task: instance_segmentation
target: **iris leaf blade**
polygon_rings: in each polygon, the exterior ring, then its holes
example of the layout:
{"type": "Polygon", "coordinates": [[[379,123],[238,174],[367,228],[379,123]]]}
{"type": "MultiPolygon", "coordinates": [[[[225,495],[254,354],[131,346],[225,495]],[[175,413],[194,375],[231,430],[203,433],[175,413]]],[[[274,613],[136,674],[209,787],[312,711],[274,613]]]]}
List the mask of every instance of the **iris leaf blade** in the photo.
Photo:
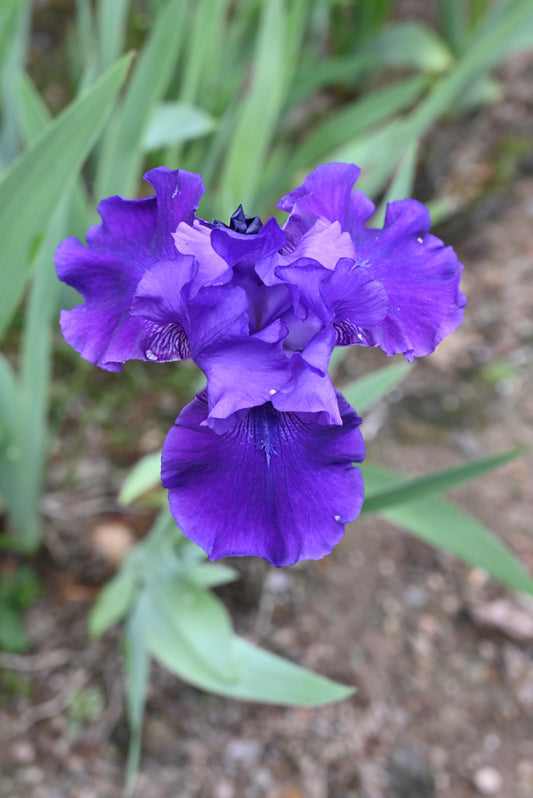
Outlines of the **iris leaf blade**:
{"type": "MultiPolygon", "coordinates": [[[[503,543],[486,527],[451,503],[439,497],[429,496],[428,497],[396,506],[386,508],[378,513],[385,519],[427,542],[453,554],[468,564],[485,570],[496,580],[513,589],[533,594],[533,578],[503,543]]],[[[365,463],[365,486],[373,493],[396,487],[401,483],[401,478],[396,474],[373,464],[365,463]]]]}
{"type": "Polygon", "coordinates": [[[143,634],[152,655],[171,671],[195,686],[220,695],[263,703],[291,705],[314,706],[344,699],[353,693],[353,688],[339,684],[309,671],[257,647],[237,636],[233,637],[233,652],[238,671],[236,678],[233,682],[225,682],[213,675],[212,671],[198,664],[174,633],[170,624],[156,609],[146,593],[141,599],[139,608],[143,615],[143,634]]]}
{"type": "Polygon", "coordinates": [[[124,634],[124,647],[126,678],[125,679],[127,712],[130,735],[125,777],[126,793],[133,787],[133,782],[139,766],[142,743],[142,727],[148,682],[150,661],[143,633],[143,619],[137,606],[125,625],[124,634]]]}
{"type": "Polygon", "coordinates": [[[258,184],[261,167],[276,126],[281,109],[287,76],[286,70],[284,46],[286,35],[286,10],[283,0],[273,0],[263,5],[256,47],[256,55],[253,68],[253,76],[248,93],[243,101],[222,173],[221,184],[222,201],[224,206],[219,215],[230,215],[239,202],[246,208],[252,203],[258,184]]]}
{"type": "Polygon", "coordinates": [[[405,109],[418,99],[426,86],[425,77],[418,76],[401,81],[382,89],[376,90],[369,95],[357,100],[335,112],[330,112],[325,120],[316,126],[312,133],[302,141],[288,166],[288,173],[292,173],[305,167],[313,166],[322,158],[336,149],[344,146],[373,126],[405,109]]]}
{"type": "Polygon", "coordinates": [[[125,478],[118,497],[119,504],[126,505],[130,504],[146,492],[161,484],[161,451],[145,456],[138,461],[125,478]]]}
{"type": "Polygon", "coordinates": [[[23,292],[30,266],[28,255],[31,241],[46,228],[57,206],[57,198],[74,182],[78,171],[103,127],[115,97],[128,69],[131,56],[126,56],[115,65],[89,90],[63,112],[43,133],[29,150],[18,159],[0,182],[0,202],[3,212],[0,221],[0,236],[3,258],[8,268],[4,268],[1,279],[2,301],[0,308],[0,334],[5,330],[23,292]]]}
{"type": "MultiPolygon", "coordinates": [[[[480,476],[505,464],[527,452],[527,446],[518,448],[487,457],[478,459],[452,468],[440,470],[421,478],[404,481],[400,484],[387,489],[374,492],[367,489],[362,514],[380,512],[389,507],[417,500],[436,493],[442,493],[480,476]]],[[[365,464],[360,468],[365,475],[365,464]]]]}
{"type": "Polygon", "coordinates": [[[232,647],[233,630],[230,618],[221,601],[212,594],[182,575],[174,574],[166,575],[156,571],[147,577],[146,590],[158,611],[170,624],[176,636],[198,661],[221,682],[232,682],[237,676],[232,647]]]}
{"type": "Polygon", "coordinates": [[[102,143],[96,177],[96,196],[103,197],[118,194],[130,197],[135,191],[143,158],[141,141],[153,111],[165,93],[179,57],[186,29],[183,23],[188,4],[178,0],[171,0],[162,7],[156,17],[147,40],[139,56],[122,104],[115,114],[102,143]]]}
{"type": "Polygon", "coordinates": [[[493,24],[489,13],[485,22],[462,55],[446,73],[437,81],[432,89],[414,109],[404,121],[397,134],[395,145],[384,152],[370,179],[365,182],[365,192],[374,196],[383,186],[405,148],[410,142],[419,140],[436,121],[443,114],[454,105],[455,101],[477,76],[490,67],[505,53],[506,44],[514,39],[531,18],[531,5],[520,0],[511,0],[507,3],[495,4],[491,13],[497,20],[497,24],[493,24]]]}
{"type": "Polygon", "coordinates": [[[408,374],[412,370],[412,365],[406,362],[400,362],[383,368],[366,375],[347,385],[341,387],[341,391],[349,403],[355,408],[358,413],[363,413],[398,385],[408,374]]]}

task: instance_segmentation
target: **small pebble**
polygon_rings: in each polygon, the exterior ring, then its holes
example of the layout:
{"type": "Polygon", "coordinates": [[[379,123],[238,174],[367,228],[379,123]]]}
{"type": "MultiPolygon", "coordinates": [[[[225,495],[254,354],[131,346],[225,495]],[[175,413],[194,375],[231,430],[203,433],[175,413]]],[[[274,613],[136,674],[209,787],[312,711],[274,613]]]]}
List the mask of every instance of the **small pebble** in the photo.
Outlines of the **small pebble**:
{"type": "Polygon", "coordinates": [[[228,744],[226,748],[225,755],[225,759],[235,762],[249,765],[256,762],[260,759],[262,751],[262,746],[260,742],[255,740],[243,740],[235,739],[228,744]]]}
{"type": "Polygon", "coordinates": [[[24,765],[28,765],[34,762],[36,754],[33,744],[27,740],[19,740],[10,745],[9,752],[12,760],[17,764],[24,765]]]}
{"type": "Polygon", "coordinates": [[[500,794],[503,782],[502,777],[499,771],[492,767],[487,766],[479,769],[474,775],[473,782],[478,792],[484,795],[495,795],[500,794]]]}

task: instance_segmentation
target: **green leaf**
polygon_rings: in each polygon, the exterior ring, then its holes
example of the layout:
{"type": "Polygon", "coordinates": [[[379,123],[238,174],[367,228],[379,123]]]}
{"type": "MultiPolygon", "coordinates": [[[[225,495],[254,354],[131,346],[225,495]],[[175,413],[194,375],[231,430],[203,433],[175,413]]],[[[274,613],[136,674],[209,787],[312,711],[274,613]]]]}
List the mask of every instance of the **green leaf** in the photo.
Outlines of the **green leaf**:
{"type": "Polygon", "coordinates": [[[141,141],[153,111],[164,95],[175,68],[186,31],[184,20],[188,4],[180,0],[170,0],[159,11],[137,61],[121,107],[114,115],[103,142],[96,177],[96,195],[103,198],[117,193],[129,197],[135,192],[143,159],[141,141]]]}
{"type": "MultiPolygon", "coordinates": [[[[380,512],[386,508],[423,498],[432,494],[444,492],[497,468],[528,451],[527,447],[518,447],[518,448],[495,455],[475,460],[450,469],[440,470],[420,479],[407,480],[392,488],[376,492],[366,491],[362,514],[380,512]]],[[[365,464],[361,468],[364,477],[365,471],[365,464]]]]}
{"type": "Polygon", "coordinates": [[[202,666],[222,682],[234,681],[236,674],[232,646],[233,631],[229,616],[219,599],[182,575],[167,577],[155,571],[146,579],[146,587],[154,606],[170,625],[176,638],[180,641],[182,649],[190,651],[192,659],[198,659],[202,666]]]}
{"type": "Polygon", "coordinates": [[[412,368],[412,364],[401,362],[383,368],[369,374],[341,388],[343,394],[349,403],[355,408],[358,413],[363,413],[394,388],[405,378],[412,368]]]}
{"type": "Polygon", "coordinates": [[[138,612],[142,622],[142,635],[152,655],[171,671],[195,686],[208,691],[230,697],[265,703],[313,706],[344,699],[353,693],[353,688],[341,685],[304,669],[268,652],[261,650],[239,637],[233,637],[233,654],[237,669],[236,679],[232,682],[223,681],[194,656],[194,652],[184,647],[169,620],[158,611],[149,595],[144,593],[139,602],[138,612]]]}
{"type": "Polygon", "coordinates": [[[116,95],[130,63],[130,56],[126,56],[111,69],[88,91],[64,111],[25,154],[20,157],[0,182],[0,205],[2,212],[0,219],[0,236],[4,266],[1,278],[2,302],[0,306],[0,334],[4,331],[21,297],[29,271],[28,255],[33,239],[45,230],[57,206],[58,198],[73,184],[78,171],[103,127],[116,95]]]}
{"type": "Polygon", "coordinates": [[[310,134],[300,143],[287,167],[287,173],[291,174],[303,168],[308,168],[339,147],[351,146],[354,139],[377,124],[389,119],[395,114],[409,107],[420,96],[426,85],[426,79],[419,77],[399,81],[385,88],[375,90],[352,103],[342,106],[338,111],[329,111],[324,121],[316,125],[310,134]]]}
{"type": "Polygon", "coordinates": [[[165,102],[160,104],[155,108],[142,140],[142,149],[147,152],[166,146],[201,137],[212,131],[216,124],[215,119],[208,113],[200,108],[181,102],[165,102]]]}
{"type": "MultiPolygon", "coordinates": [[[[471,565],[485,570],[495,579],[515,590],[533,593],[533,578],[504,545],[495,537],[493,533],[476,520],[445,500],[432,496],[385,509],[378,513],[392,523],[419,537],[427,542],[445,549],[471,565]]],[[[402,481],[398,475],[373,464],[366,463],[364,472],[366,489],[371,494],[385,491],[399,486],[402,481]]]]}
{"type": "Polygon", "coordinates": [[[437,0],[437,7],[440,24],[445,38],[448,42],[453,52],[459,54],[463,48],[468,36],[468,19],[471,3],[465,3],[464,0],[437,0]]]}
{"type": "Polygon", "coordinates": [[[356,691],[353,687],[341,684],[303,668],[258,647],[239,637],[235,638],[235,654],[240,666],[240,683],[236,685],[233,695],[250,700],[271,703],[292,705],[315,706],[346,699],[356,691]]]}
{"type": "Polygon", "coordinates": [[[129,7],[129,0],[98,0],[97,7],[98,40],[100,47],[100,69],[107,69],[120,55],[123,50],[127,26],[127,18],[129,7]]]}
{"type": "Polygon", "coordinates": [[[415,22],[404,22],[387,25],[375,39],[362,49],[363,55],[368,53],[383,65],[393,68],[410,68],[426,72],[439,73],[443,72],[449,67],[453,60],[452,54],[440,36],[425,25],[415,22]]]}
{"type": "Polygon", "coordinates": [[[2,601],[0,604],[0,649],[6,650],[12,652],[23,652],[28,650],[30,642],[24,629],[21,618],[20,613],[8,604],[2,601]]]}
{"type": "Polygon", "coordinates": [[[495,4],[484,24],[472,39],[469,46],[449,71],[439,78],[430,92],[418,103],[399,129],[393,146],[380,152],[380,159],[376,166],[370,179],[365,180],[364,189],[369,195],[375,195],[383,186],[405,148],[410,142],[420,140],[440,116],[448,111],[462,94],[480,74],[490,68],[505,51],[505,47],[531,19],[531,4],[522,0],[510,0],[505,3],[495,4]]]}
{"type": "Polygon", "coordinates": [[[458,117],[477,109],[485,105],[494,104],[503,98],[504,94],[504,90],[499,81],[487,74],[483,74],[474,79],[470,84],[456,101],[450,111],[452,116],[458,117]]]}
{"type": "Polygon", "coordinates": [[[56,210],[45,233],[34,263],[34,274],[27,303],[21,351],[21,375],[22,403],[20,409],[22,415],[18,440],[21,453],[19,468],[20,483],[17,490],[26,515],[33,508],[34,519],[30,526],[17,524],[16,533],[25,548],[30,551],[35,550],[40,543],[40,514],[39,507],[48,448],[48,418],[49,398],[52,364],[52,329],[57,323],[57,308],[60,284],[57,279],[53,263],[54,250],[66,233],[67,203],[69,197],[62,193],[56,210]]]}
{"type": "MultiPolygon", "coordinates": [[[[52,123],[52,119],[47,107],[37,89],[27,74],[22,71],[17,78],[16,93],[18,109],[18,119],[22,137],[32,146],[48,125],[52,123]]],[[[75,186],[70,197],[66,200],[69,210],[69,222],[68,227],[70,234],[80,238],[84,237],[87,229],[87,207],[88,203],[84,184],[81,175],[76,181],[75,186]]]]}
{"type": "Polygon", "coordinates": [[[367,130],[327,155],[330,160],[355,163],[361,168],[362,172],[357,182],[357,189],[369,194],[371,193],[368,187],[372,187],[375,173],[380,170],[383,157],[383,153],[395,152],[396,156],[390,163],[386,178],[390,179],[396,168],[402,152],[397,150],[397,142],[405,124],[402,118],[395,117],[384,120],[383,124],[367,130]]]}
{"type": "Polygon", "coordinates": [[[89,632],[92,637],[100,636],[110,627],[124,618],[127,614],[133,601],[138,583],[135,571],[128,567],[127,560],[122,566],[120,571],[103,587],[89,615],[89,632]]]}
{"type": "Polygon", "coordinates": [[[123,482],[118,498],[118,502],[123,505],[130,504],[148,491],[161,484],[161,451],[145,456],[135,464],[123,482]]]}
{"type": "Polygon", "coordinates": [[[187,578],[199,586],[204,588],[216,586],[232,582],[238,579],[239,575],[237,571],[229,566],[212,563],[201,563],[187,570],[187,578]]]}
{"type": "Polygon", "coordinates": [[[239,202],[245,207],[250,207],[254,198],[268,146],[276,130],[285,92],[286,70],[284,45],[286,38],[286,9],[283,0],[271,0],[263,4],[255,51],[256,55],[250,87],[241,104],[239,116],[223,170],[221,181],[223,201],[230,214],[239,202]]]}
{"type": "Polygon", "coordinates": [[[125,781],[127,795],[132,788],[139,764],[142,744],[142,726],[149,674],[149,657],[144,638],[144,621],[137,606],[125,625],[124,634],[124,649],[126,672],[126,697],[128,720],[130,735],[125,781]]]}
{"type": "Polygon", "coordinates": [[[371,220],[371,227],[382,227],[384,222],[387,207],[388,203],[398,200],[401,200],[412,195],[416,171],[418,148],[418,142],[411,142],[401,158],[394,176],[380,205],[379,209],[371,220]]]}

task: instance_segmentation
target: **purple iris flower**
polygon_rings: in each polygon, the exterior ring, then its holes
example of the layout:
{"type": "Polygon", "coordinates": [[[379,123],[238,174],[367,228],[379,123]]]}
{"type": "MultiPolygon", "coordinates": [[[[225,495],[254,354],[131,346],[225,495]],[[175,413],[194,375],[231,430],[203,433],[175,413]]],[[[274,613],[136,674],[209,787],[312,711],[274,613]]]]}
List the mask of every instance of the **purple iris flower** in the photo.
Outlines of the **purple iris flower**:
{"type": "Polygon", "coordinates": [[[205,549],[211,560],[230,555],[256,555],[281,566],[327,554],[343,535],[345,524],[358,516],[363,502],[363,483],[356,465],[365,457],[359,417],[332,384],[327,370],[333,347],[352,344],[381,347],[388,355],[402,352],[408,360],[432,352],[439,341],[461,323],[465,299],[459,289],[461,267],[452,249],[430,234],[428,210],[412,199],[389,204],[382,230],[367,226],[375,208],[366,196],[352,187],[360,172],[356,166],[337,163],[319,167],[278,205],[290,215],[282,228],[273,217],[263,224],[258,217],[248,217],[240,206],[228,224],[207,222],[195,215],[203,187],[200,175],[158,168],[145,175],[157,193],[152,199],[130,201],[115,197],[100,203],[102,224],[89,230],[86,247],[70,238],[59,246],[56,261],[59,278],[81,291],[85,303],[61,314],[64,337],[88,360],[108,370],[119,370],[129,358],[160,362],[192,358],[206,375],[207,385],[179,415],[162,448],[162,482],[169,491],[170,510],[185,534],[205,549]]]}

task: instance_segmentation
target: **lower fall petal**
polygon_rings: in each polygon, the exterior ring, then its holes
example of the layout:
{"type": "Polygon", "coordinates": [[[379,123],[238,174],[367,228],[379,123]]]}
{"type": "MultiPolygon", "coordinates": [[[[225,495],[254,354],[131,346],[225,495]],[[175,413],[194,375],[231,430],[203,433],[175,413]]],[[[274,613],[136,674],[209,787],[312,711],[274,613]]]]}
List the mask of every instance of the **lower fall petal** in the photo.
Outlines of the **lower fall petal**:
{"type": "Polygon", "coordinates": [[[359,470],[351,464],[364,458],[364,443],[359,429],[360,419],[339,393],[338,398],[343,425],[328,426],[318,423],[312,413],[281,413],[268,403],[239,414],[233,426],[226,432],[218,434],[204,424],[208,413],[206,394],[203,390],[181,413],[167,437],[163,448],[162,465],[162,483],[168,489],[171,512],[186,536],[202,547],[212,560],[227,556],[256,556],[265,558],[277,566],[292,564],[302,559],[318,559],[328,554],[343,536],[345,524],[358,516],[363,502],[363,481],[359,470]]]}

